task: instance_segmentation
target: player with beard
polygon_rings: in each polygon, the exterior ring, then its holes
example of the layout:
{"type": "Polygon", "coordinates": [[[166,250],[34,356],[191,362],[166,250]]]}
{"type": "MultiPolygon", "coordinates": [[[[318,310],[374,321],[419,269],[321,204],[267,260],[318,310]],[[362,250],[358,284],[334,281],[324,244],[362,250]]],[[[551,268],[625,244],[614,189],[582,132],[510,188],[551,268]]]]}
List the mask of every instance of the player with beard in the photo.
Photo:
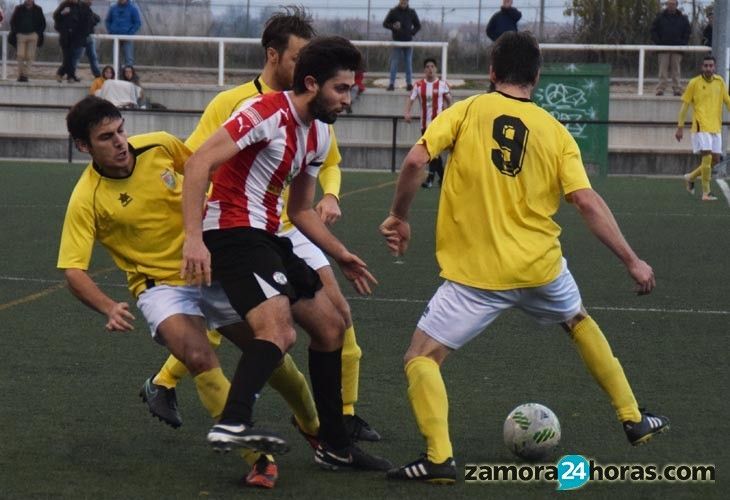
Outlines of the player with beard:
{"type": "Polygon", "coordinates": [[[316,272],[293,253],[291,241],[277,236],[283,203],[282,192],[291,184],[288,214],[294,224],[304,235],[336,261],[359,294],[368,294],[376,281],[362,261],[333,236],[312,207],[317,174],[330,148],[330,126],[349,104],[355,71],[361,67],[361,53],[348,41],[340,37],[317,38],[301,50],[294,72],[293,91],[268,94],[248,102],[202,145],[186,164],[186,177],[183,189],[183,212],[186,236],[181,273],[191,284],[209,285],[213,278],[220,281],[234,308],[249,323],[254,337],[244,348],[246,355],[239,362],[221,420],[208,432],[208,441],[217,449],[228,450],[235,446],[249,446],[277,454],[288,449],[282,439],[270,432],[252,427],[253,407],[257,394],[295,340],[293,317],[310,335],[309,372],[320,424],[315,461],[324,468],[388,469],[389,461],[370,455],[353,444],[343,422],[341,387],[341,356],[345,322],[326,293],[316,272]],[[213,188],[206,201],[206,187],[212,174],[213,188]]]}

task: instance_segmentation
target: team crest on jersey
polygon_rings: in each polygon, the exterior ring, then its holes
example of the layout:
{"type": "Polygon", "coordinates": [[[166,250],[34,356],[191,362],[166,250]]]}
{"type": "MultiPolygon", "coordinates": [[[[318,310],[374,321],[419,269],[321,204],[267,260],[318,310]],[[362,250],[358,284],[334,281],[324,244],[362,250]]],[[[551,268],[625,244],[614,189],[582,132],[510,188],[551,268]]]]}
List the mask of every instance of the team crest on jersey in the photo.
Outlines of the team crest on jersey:
{"type": "Polygon", "coordinates": [[[118,198],[121,203],[123,207],[125,207],[133,200],[131,196],[130,196],[126,193],[120,193],[119,198],[118,198]]]}
{"type": "Polygon", "coordinates": [[[279,272],[275,272],[272,277],[275,282],[280,285],[286,285],[288,281],[286,276],[283,273],[279,272]]]}
{"type": "Polygon", "coordinates": [[[175,174],[169,170],[166,169],[160,176],[163,182],[168,189],[174,190],[176,186],[176,181],[175,174]]]}

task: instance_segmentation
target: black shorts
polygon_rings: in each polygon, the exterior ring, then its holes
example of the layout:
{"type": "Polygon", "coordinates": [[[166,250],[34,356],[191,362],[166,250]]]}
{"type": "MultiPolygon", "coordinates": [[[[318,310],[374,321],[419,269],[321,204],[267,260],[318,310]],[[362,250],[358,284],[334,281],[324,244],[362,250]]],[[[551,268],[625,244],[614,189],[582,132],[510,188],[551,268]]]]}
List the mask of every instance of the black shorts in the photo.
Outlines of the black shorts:
{"type": "Polygon", "coordinates": [[[264,230],[253,228],[232,228],[204,231],[203,239],[211,254],[212,279],[220,282],[234,309],[243,317],[252,309],[269,298],[278,295],[286,295],[292,303],[301,298],[312,298],[322,286],[318,273],[308,266],[304,260],[294,254],[290,240],[270,234],[264,230]]]}

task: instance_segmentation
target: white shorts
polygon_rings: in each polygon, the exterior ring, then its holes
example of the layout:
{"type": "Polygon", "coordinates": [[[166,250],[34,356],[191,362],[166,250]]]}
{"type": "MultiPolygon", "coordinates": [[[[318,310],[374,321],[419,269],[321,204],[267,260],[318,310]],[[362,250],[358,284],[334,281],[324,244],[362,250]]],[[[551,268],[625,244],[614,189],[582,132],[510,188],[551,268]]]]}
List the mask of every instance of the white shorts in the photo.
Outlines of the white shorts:
{"type": "Polygon", "coordinates": [[[576,283],[564,261],[562,271],[556,279],[545,285],[533,288],[524,288],[502,291],[493,291],[474,288],[449,281],[443,283],[432,298],[421,317],[417,326],[431,338],[452,349],[458,349],[474,338],[495,320],[505,311],[512,308],[518,308],[542,324],[562,323],[577,315],[581,311],[582,300],[576,283]]]}
{"type": "Polygon", "coordinates": [[[322,250],[313,243],[300,231],[296,227],[286,232],[276,234],[278,236],[288,238],[292,244],[294,253],[306,262],[308,266],[316,271],[330,264],[322,250]]]}
{"type": "Polygon", "coordinates": [[[176,314],[182,314],[202,317],[207,321],[208,329],[212,330],[242,321],[241,317],[236,313],[219,283],[214,282],[211,287],[179,286],[158,285],[144,291],[138,298],[137,306],[142,312],[149,325],[152,337],[157,341],[161,341],[157,334],[157,329],[162,322],[169,317],[176,314]]]}
{"type": "Polygon", "coordinates": [[[722,154],[722,139],[720,133],[696,132],[691,134],[691,136],[693,151],[696,154],[702,151],[710,151],[716,154],[722,154]]]}

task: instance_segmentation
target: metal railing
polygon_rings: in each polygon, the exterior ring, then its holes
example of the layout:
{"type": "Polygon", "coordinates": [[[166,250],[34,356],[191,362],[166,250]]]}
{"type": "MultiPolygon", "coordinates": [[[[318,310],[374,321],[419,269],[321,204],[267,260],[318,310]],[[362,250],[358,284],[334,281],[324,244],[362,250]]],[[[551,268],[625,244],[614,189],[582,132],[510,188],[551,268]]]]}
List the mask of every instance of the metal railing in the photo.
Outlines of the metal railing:
{"type": "MultiPolygon", "coordinates": [[[[225,69],[225,52],[226,46],[235,45],[250,45],[259,46],[261,41],[257,38],[210,37],[190,36],[181,37],[177,36],[117,35],[100,34],[92,36],[97,40],[111,40],[113,44],[113,66],[118,69],[120,58],[120,41],[175,43],[193,43],[218,44],[218,85],[222,87],[225,83],[224,75],[225,69]]],[[[353,45],[360,47],[410,47],[437,48],[441,49],[441,76],[446,79],[448,72],[448,42],[404,42],[352,40],[353,45]]],[[[2,66],[0,70],[0,78],[6,81],[7,77],[8,32],[2,31],[0,35],[2,39],[2,66]]],[[[48,32],[45,37],[57,38],[59,34],[48,32]]],[[[117,73],[116,78],[120,78],[117,73]]]]}
{"type": "MultiPolygon", "coordinates": [[[[224,77],[225,67],[225,50],[227,45],[259,45],[261,41],[257,38],[155,36],[141,35],[137,36],[100,34],[94,35],[97,40],[111,40],[113,44],[113,67],[119,67],[119,42],[128,40],[143,42],[178,43],[214,43],[218,45],[218,85],[222,87],[225,83],[224,77]]],[[[709,52],[711,48],[704,46],[670,46],[648,45],[615,45],[593,44],[540,44],[542,51],[576,51],[583,50],[605,52],[638,52],[638,95],[643,95],[645,78],[645,64],[647,52],[709,52]]],[[[401,42],[387,41],[353,40],[353,44],[359,47],[428,47],[441,49],[441,75],[445,81],[448,76],[448,42],[401,42]]],[[[0,78],[7,79],[8,32],[2,31],[0,35],[2,42],[2,66],[0,70],[0,78]]],[[[730,73],[730,48],[726,48],[725,65],[730,73]]],[[[45,36],[52,37],[58,37],[57,33],[48,32],[45,36]]],[[[730,80],[730,74],[723,75],[726,81],[730,80]]]]}

